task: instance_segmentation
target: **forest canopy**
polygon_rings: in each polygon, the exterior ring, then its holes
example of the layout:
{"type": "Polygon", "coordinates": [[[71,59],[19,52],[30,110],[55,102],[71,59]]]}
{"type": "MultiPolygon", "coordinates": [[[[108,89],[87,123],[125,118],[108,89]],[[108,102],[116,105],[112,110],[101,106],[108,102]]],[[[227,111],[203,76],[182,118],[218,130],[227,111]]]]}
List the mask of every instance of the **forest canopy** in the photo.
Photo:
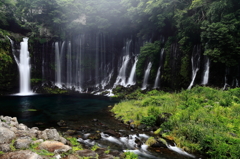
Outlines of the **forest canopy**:
{"type": "Polygon", "coordinates": [[[201,44],[204,49],[204,54],[209,56],[215,62],[219,62],[231,66],[237,65],[240,58],[240,34],[239,30],[240,26],[240,0],[113,0],[46,0],[2,0],[0,3],[1,12],[0,17],[0,31],[6,30],[9,32],[16,32],[34,39],[48,38],[48,40],[53,38],[64,39],[91,30],[91,31],[107,33],[111,32],[114,33],[127,32],[131,34],[135,34],[142,38],[151,38],[160,34],[166,38],[172,38],[182,46],[197,44],[201,44]]]}

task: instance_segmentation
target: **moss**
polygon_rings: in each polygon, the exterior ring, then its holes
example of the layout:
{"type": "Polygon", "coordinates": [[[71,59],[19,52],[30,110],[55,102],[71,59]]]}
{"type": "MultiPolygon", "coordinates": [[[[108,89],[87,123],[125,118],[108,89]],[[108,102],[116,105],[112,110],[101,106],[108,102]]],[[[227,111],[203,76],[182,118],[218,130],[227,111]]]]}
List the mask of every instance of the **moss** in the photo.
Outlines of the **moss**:
{"type": "Polygon", "coordinates": [[[149,137],[145,144],[149,146],[153,145],[153,144],[157,143],[157,141],[154,137],[150,137],[150,139],[149,137]]]}

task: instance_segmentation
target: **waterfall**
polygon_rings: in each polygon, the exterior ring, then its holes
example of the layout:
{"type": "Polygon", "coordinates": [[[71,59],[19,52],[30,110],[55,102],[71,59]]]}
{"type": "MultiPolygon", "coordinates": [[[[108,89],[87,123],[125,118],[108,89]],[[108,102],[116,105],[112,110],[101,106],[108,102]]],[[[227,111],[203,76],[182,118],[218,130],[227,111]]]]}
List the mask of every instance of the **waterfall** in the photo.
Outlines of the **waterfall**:
{"type": "Polygon", "coordinates": [[[154,88],[153,86],[154,89],[159,88],[159,84],[161,71],[161,65],[158,69],[156,77],[154,84],[154,88]]]}
{"type": "Polygon", "coordinates": [[[119,74],[115,83],[115,85],[119,85],[117,84],[124,86],[126,86],[126,71],[128,64],[130,60],[130,56],[128,55],[124,55],[122,59],[123,63],[120,69],[119,74]]]}
{"type": "Polygon", "coordinates": [[[61,76],[61,61],[59,47],[59,43],[57,42],[55,42],[55,66],[56,64],[55,69],[56,69],[55,76],[55,85],[59,87],[63,86],[62,85],[61,76]]]}
{"type": "Polygon", "coordinates": [[[208,84],[209,76],[210,62],[209,58],[206,56],[205,57],[206,61],[205,64],[204,73],[202,83],[202,85],[207,85],[208,84]]]}
{"type": "Polygon", "coordinates": [[[150,73],[152,65],[152,64],[150,61],[145,72],[144,76],[143,85],[142,83],[142,88],[140,89],[145,90],[146,89],[148,84],[148,80],[150,73]]]}
{"type": "Polygon", "coordinates": [[[135,61],[131,70],[129,79],[128,80],[127,85],[135,85],[136,83],[135,79],[133,78],[135,78],[136,68],[137,63],[138,59],[136,55],[135,60],[135,61]]]}
{"type": "Polygon", "coordinates": [[[224,81],[224,85],[223,90],[227,90],[230,85],[228,83],[228,78],[227,77],[230,73],[230,69],[228,68],[226,68],[225,73],[224,81]]]}
{"type": "Polygon", "coordinates": [[[163,60],[164,48],[161,49],[160,60],[160,65],[158,69],[154,84],[154,88],[153,86],[154,89],[159,88],[160,79],[161,73],[161,68],[163,64],[163,60]]]}
{"type": "MultiPolygon", "coordinates": [[[[20,78],[20,92],[16,95],[32,95],[33,93],[30,88],[30,68],[31,70],[30,62],[30,58],[28,48],[28,38],[23,38],[23,42],[20,43],[20,51],[19,60],[13,52],[14,58],[18,66],[20,78]]],[[[13,41],[11,40],[10,39],[12,46],[13,48],[13,41]]]]}
{"type": "Polygon", "coordinates": [[[189,89],[191,89],[194,83],[197,73],[199,69],[200,57],[200,47],[198,46],[194,46],[191,59],[192,67],[192,80],[188,88],[189,89]]]}
{"type": "Polygon", "coordinates": [[[72,84],[72,63],[73,65],[72,60],[72,55],[71,46],[71,42],[68,43],[67,56],[67,88],[71,88],[72,84]]]}
{"type": "Polygon", "coordinates": [[[126,86],[126,80],[127,76],[126,73],[128,64],[130,60],[130,50],[131,40],[127,40],[125,49],[124,50],[125,55],[123,56],[122,61],[122,65],[119,71],[119,74],[118,75],[115,83],[114,86],[119,85],[126,86]]]}

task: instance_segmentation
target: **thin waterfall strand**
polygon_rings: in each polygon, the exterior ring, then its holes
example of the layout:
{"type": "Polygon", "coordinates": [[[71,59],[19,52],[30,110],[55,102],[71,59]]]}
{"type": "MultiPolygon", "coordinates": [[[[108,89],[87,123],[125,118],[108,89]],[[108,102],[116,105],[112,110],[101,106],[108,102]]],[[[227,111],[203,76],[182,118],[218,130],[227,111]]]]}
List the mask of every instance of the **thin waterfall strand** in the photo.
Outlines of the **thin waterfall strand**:
{"type": "Polygon", "coordinates": [[[150,61],[144,75],[144,80],[143,81],[142,88],[140,89],[145,90],[147,88],[148,82],[149,77],[152,65],[152,64],[150,61]]]}
{"type": "Polygon", "coordinates": [[[137,56],[136,55],[134,64],[131,70],[130,76],[128,80],[127,85],[135,85],[136,84],[135,77],[136,71],[136,67],[138,60],[137,56]]]}

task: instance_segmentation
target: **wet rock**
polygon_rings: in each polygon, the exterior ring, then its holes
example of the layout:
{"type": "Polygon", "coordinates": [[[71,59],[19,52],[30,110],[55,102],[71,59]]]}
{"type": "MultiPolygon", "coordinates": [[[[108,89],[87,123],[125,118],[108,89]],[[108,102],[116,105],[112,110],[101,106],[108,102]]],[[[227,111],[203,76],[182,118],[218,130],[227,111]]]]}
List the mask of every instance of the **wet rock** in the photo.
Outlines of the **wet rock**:
{"type": "Polygon", "coordinates": [[[99,157],[102,159],[113,159],[116,158],[112,155],[108,154],[104,154],[99,157]]]}
{"type": "Polygon", "coordinates": [[[127,124],[130,124],[134,122],[134,120],[130,119],[131,120],[127,121],[127,124]]]}
{"type": "Polygon", "coordinates": [[[98,133],[93,133],[95,134],[91,134],[87,136],[87,138],[93,140],[97,140],[101,139],[101,135],[98,133]]]}
{"type": "Polygon", "coordinates": [[[8,144],[0,144],[0,151],[7,152],[11,151],[10,145],[8,144]]]}
{"type": "Polygon", "coordinates": [[[123,153],[117,150],[111,150],[109,154],[113,155],[114,156],[121,156],[121,153],[123,153]]]}
{"type": "Polygon", "coordinates": [[[143,130],[141,129],[146,129],[147,126],[144,124],[140,124],[139,126],[138,124],[138,129],[143,130]]]}
{"type": "Polygon", "coordinates": [[[137,136],[135,139],[135,142],[138,148],[140,148],[143,143],[142,142],[137,136]]]}
{"type": "Polygon", "coordinates": [[[11,142],[12,139],[16,138],[16,136],[14,132],[4,127],[0,127],[0,144],[7,143],[11,142]]]}
{"type": "Polygon", "coordinates": [[[67,135],[71,135],[69,136],[76,134],[77,133],[76,130],[68,130],[64,133],[67,135]]]}
{"type": "Polygon", "coordinates": [[[63,120],[59,120],[61,121],[57,122],[57,126],[58,125],[62,127],[66,126],[67,125],[65,121],[63,120]]]}
{"type": "Polygon", "coordinates": [[[78,159],[80,158],[76,155],[69,155],[65,158],[63,159],[78,159]]]}
{"type": "Polygon", "coordinates": [[[94,119],[91,121],[95,122],[98,122],[98,119],[94,119]]]}
{"type": "Polygon", "coordinates": [[[130,123],[130,128],[134,129],[135,128],[135,124],[134,123],[130,123]]]}
{"type": "Polygon", "coordinates": [[[86,132],[93,131],[91,130],[93,129],[88,126],[82,126],[77,129],[79,131],[86,132]]]}
{"type": "Polygon", "coordinates": [[[96,152],[86,149],[84,150],[80,150],[75,152],[81,157],[84,157],[82,156],[87,157],[92,157],[96,158],[97,154],[96,152]]]}
{"type": "Polygon", "coordinates": [[[70,150],[71,148],[70,146],[66,145],[63,144],[63,143],[56,141],[45,141],[39,145],[39,146],[40,149],[44,149],[50,152],[58,153],[62,152],[66,152],[70,150]]]}
{"type": "Polygon", "coordinates": [[[102,148],[97,148],[97,150],[95,150],[96,153],[101,156],[102,155],[105,153],[106,149],[102,148]]]}
{"type": "Polygon", "coordinates": [[[119,138],[121,135],[113,130],[109,129],[110,130],[107,130],[102,133],[107,134],[109,135],[112,136],[119,138]]]}
{"type": "Polygon", "coordinates": [[[30,145],[32,141],[31,138],[27,137],[21,137],[23,138],[18,138],[15,142],[14,144],[15,148],[20,149],[25,149],[29,148],[29,144],[30,145]]]}
{"type": "Polygon", "coordinates": [[[5,154],[1,156],[1,159],[43,159],[41,156],[29,150],[22,150],[20,151],[12,152],[5,154]]]}

